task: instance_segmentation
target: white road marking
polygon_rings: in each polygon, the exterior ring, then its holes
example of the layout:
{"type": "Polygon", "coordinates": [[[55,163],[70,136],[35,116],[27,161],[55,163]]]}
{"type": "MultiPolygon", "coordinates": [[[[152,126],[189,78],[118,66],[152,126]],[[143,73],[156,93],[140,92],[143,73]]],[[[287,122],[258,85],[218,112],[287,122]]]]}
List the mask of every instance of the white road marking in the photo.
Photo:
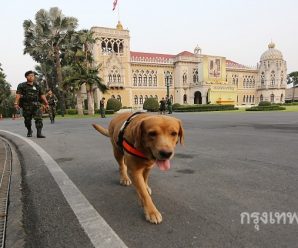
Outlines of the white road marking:
{"type": "Polygon", "coordinates": [[[95,248],[117,248],[115,247],[124,248],[128,248],[125,244],[120,238],[108,224],[99,214],[88,201],[85,197],[76,186],[69,178],[55,161],[49,154],[33,141],[29,139],[5,130],[0,130],[1,131],[17,137],[28,143],[39,154],[42,159],[58,185],[68,203],[72,209],[85,232],[88,236],[95,248]]]}

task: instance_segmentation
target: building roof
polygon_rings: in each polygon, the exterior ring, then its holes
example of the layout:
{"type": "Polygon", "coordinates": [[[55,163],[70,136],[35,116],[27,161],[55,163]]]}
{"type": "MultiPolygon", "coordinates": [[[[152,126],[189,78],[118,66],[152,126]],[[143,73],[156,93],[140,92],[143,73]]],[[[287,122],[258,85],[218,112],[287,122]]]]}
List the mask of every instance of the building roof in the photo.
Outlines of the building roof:
{"type": "Polygon", "coordinates": [[[131,57],[136,58],[141,58],[150,59],[155,58],[166,59],[170,59],[175,57],[175,55],[163,54],[153,53],[137,52],[131,51],[130,53],[131,57]]]}
{"type": "Polygon", "coordinates": [[[226,60],[226,67],[229,68],[244,69],[249,69],[251,68],[238,63],[231,60],[226,60]]]}

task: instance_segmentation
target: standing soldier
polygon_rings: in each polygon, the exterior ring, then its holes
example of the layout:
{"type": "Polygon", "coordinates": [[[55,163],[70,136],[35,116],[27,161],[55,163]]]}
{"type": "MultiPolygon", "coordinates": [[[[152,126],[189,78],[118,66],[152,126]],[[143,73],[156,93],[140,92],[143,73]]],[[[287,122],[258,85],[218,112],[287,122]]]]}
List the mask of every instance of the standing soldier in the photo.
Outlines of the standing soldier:
{"type": "Polygon", "coordinates": [[[172,114],[172,102],[170,98],[168,96],[166,102],[167,103],[168,113],[171,114],[172,114]]]}
{"type": "Polygon", "coordinates": [[[105,107],[104,109],[105,102],[105,98],[103,97],[100,101],[100,113],[102,118],[105,118],[105,107]]]}
{"type": "Polygon", "coordinates": [[[56,107],[56,104],[58,101],[57,97],[53,94],[52,90],[48,90],[47,95],[46,93],[46,98],[48,102],[49,106],[49,107],[48,111],[49,115],[52,125],[55,121],[56,107]]]}
{"type": "Polygon", "coordinates": [[[35,72],[31,71],[27,71],[25,74],[27,81],[19,84],[17,88],[15,102],[14,104],[16,109],[20,110],[20,104],[23,109],[24,123],[28,131],[27,133],[27,137],[32,137],[33,132],[31,128],[32,122],[32,118],[34,118],[37,131],[37,138],[45,138],[45,136],[41,133],[43,125],[42,118],[42,113],[40,99],[44,102],[46,108],[48,108],[48,103],[43,91],[40,86],[35,83],[35,72]],[[19,102],[21,98],[21,103],[19,102]]]}

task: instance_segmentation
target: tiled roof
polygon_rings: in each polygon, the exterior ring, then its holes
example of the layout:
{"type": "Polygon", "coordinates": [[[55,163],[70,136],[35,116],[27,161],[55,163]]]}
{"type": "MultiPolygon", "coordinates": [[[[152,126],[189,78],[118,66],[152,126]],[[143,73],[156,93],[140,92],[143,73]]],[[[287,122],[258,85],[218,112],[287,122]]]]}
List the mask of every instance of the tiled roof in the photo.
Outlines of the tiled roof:
{"type": "Polygon", "coordinates": [[[231,68],[247,69],[249,69],[249,67],[243,65],[230,60],[226,60],[226,67],[231,68]]]}
{"type": "Polygon", "coordinates": [[[139,52],[135,52],[131,51],[130,54],[132,58],[138,58],[136,57],[143,58],[148,58],[146,59],[152,58],[150,59],[155,58],[166,59],[170,59],[176,57],[173,55],[165,54],[151,53],[139,52]]]}
{"type": "Polygon", "coordinates": [[[184,51],[180,53],[175,56],[189,56],[187,57],[192,56],[190,57],[194,56],[194,54],[190,52],[186,51],[184,51]]]}

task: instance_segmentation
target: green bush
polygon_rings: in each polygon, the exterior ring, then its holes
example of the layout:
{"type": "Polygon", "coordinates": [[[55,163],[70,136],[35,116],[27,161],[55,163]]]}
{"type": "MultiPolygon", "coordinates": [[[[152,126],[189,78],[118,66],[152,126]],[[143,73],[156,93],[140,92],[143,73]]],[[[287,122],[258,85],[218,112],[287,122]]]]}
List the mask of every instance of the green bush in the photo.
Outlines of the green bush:
{"type": "Polygon", "coordinates": [[[174,103],[172,106],[173,111],[174,111],[182,105],[178,103],[174,103]]]}
{"type": "Polygon", "coordinates": [[[146,99],[143,105],[143,109],[148,111],[151,112],[158,112],[159,108],[159,104],[156,98],[151,98],[153,97],[146,99]]]}
{"type": "Polygon", "coordinates": [[[282,107],[278,105],[273,105],[269,106],[257,106],[245,109],[247,110],[245,111],[271,111],[282,110],[286,110],[286,108],[284,107],[282,107]]]}
{"type": "Polygon", "coordinates": [[[70,115],[74,115],[78,114],[78,113],[77,109],[66,109],[66,114],[70,115]]]}
{"type": "Polygon", "coordinates": [[[109,98],[111,99],[108,99],[107,103],[106,110],[113,110],[115,112],[119,111],[121,109],[122,105],[122,103],[118,100],[114,98],[109,98]]]}
{"type": "Polygon", "coordinates": [[[261,101],[258,106],[271,106],[271,102],[267,101],[261,101]]]}
{"type": "Polygon", "coordinates": [[[239,108],[235,108],[234,105],[225,105],[207,104],[195,104],[193,105],[182,105],[178,107],[173,111],[178,112],[197,112],[214,111],[219,111],[232,110],[236,110],[239,108]]]}

